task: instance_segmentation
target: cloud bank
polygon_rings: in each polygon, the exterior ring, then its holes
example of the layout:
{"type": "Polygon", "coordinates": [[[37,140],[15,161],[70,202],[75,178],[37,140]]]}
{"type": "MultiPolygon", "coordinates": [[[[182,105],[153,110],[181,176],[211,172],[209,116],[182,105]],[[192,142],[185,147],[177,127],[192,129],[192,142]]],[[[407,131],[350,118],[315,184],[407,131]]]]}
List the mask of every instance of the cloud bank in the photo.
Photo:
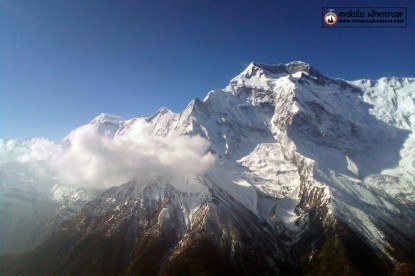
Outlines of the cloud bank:
{"type": "Polygon", "coordinates": [[[106,188],[119,185],[131,180],[136,180],[140,183],[145,183],[162,179],[170,181],[193,178],[206,172],[214,164],[214,156],[207,152],[209,144],[207,140],[197,136],[174,135],[167,137],[153,136],[151,126],[144,122],[134,125],[134,129],[123,135],[110,138],[99,134],[94,125],[87,125],[75,130],[68,135],[70,146],[64,149],[59,145],[46,139],[38,138],[22,141],[0,139],[0,164],[12,161],[25,163],[42,161],[49,166],[61,183],[67,185],[73,185],[94,188],[106,188]]]}

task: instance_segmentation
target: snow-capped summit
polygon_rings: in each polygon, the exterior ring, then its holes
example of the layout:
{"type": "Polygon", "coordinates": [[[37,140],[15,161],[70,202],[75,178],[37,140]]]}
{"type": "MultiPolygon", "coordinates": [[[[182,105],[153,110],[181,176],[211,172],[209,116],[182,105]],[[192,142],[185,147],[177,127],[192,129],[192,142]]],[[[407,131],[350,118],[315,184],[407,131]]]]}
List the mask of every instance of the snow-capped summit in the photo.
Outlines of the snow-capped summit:
{"type": "Polygon", "coordinates": [[[180,115],[173,112],[167,108],[166,107],[162,107],[152,116],[146,119],[146,121],[150,123],[153,127],[153,133],[158,136],[166,136],[171,133],[180,115]]]}
{"type": "Polygon", "coordinates": [[[105,113],[101,113],[101,114],[94,118],[89,124],[91,125],[101,134],[108,137],[113,137],[116,132],[120,128],[124,121],[121,117],[118,116],[105,113]]]}
{"type": "Polygon", "coordinates": [[[270,76],[271,74],[278,75],[294,75],[301,72],[309,75],[313,75],[318,76],[322,74],[316,69],[309,64],[301,61],[295,61],[285,64],[276,64],[272,65],[260,63],[253,61],[239,76],[250,77],[258,73],[263,75],[270,76]]]}
{"type": "Polygon", "coordinates": [[[155,114],[160,114],[171,113],[175,113],[173,112],[166,107],[164,106],[160,108],[155,114]]]}
{"type": "Polygon", "coordinates": [[[285,73],[288,74],[294,74],[299,72],[303,72],[309,74],[313,73],[318,72],[317,70],[313,68],[310,64],[300,61],[295,61],[285,64],[281,64],[271,65],[260,63],[254,62],[250,63],[255,67],[262,69],[270,73],[277,74],[285,73]]]}
{"type": "Polygon", "coordinates": [[[91,124],[98,124],[107,122],[114,123],[118,123],[123,120],[123,118],[119,116],[114,115],[106,113],[101,113],[101,114],[94,118],[90,123],[91,124]]]}

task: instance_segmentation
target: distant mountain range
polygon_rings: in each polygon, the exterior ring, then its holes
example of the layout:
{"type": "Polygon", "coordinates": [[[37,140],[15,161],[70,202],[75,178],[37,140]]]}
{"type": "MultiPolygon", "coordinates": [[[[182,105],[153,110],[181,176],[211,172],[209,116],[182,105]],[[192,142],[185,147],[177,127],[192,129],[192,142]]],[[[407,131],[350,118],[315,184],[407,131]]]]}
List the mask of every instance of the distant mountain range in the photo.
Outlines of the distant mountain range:
{"type": "MultiPolygon", "coordinates": [[[[55,183],[53,179],[36,175],[26,163],[10,162],[1,165],[1,246],[0,271],[2,275],[27,274],[305,274],[414,274],[415,268],[415,79],[394,77],[375,80],[348,81],[328,77],[307,63],[292,62],[287,64],[269,65],[252,63],[225,88],[211,91],[204,100],[194,99],[180,115],[163,108],[151,117],[126,120],[109,114],[101,114],[84,129],[111,140],[134,136],[144,124],[148,126],[153,137],[162,137],[167,140],[182,136],[201,137],[208,145],[206,151],[215,160],[212,166],[193,175],[174,180],[162,174],[152,179],[143,172],[121,185],[117,183],[105,191],[55,183]],[[18,254],[4,254],[24,251],[18,254]]],[[[75,144],[70,135],[60,145],[63,151],[68,150],[75,144]]],[[[179,172],[186,163],[176,163],[179,172]]]]}

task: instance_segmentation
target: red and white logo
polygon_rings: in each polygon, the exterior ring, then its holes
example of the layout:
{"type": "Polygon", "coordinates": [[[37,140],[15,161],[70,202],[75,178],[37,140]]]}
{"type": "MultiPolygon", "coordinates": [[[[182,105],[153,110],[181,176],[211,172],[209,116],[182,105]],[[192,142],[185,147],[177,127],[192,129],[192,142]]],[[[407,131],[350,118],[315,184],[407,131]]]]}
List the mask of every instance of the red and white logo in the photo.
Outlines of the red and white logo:
{"type": "Polygon", "coordinates": [[[327,12],[324,16],[324,19],[325,23],[329,25],[333,25],[336,24],[338,18],[337,17],[336,13],[335,13],[331,11],[327,12]]]}

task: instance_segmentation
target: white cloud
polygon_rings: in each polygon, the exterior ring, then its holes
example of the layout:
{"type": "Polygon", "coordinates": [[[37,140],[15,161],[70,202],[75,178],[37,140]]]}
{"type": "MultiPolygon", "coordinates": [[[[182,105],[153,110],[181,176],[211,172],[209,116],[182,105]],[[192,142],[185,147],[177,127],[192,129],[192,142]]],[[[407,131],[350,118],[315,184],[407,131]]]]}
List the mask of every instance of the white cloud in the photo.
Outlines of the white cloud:
{"type": "Polygon", "coordinates": [[[64,150],[57,144],[42,138],[28,140],[21,142],[13,140],[0,140],[0,162],[13,161],[22,162],[45,161],[56,174],[61,183],[96,188],[106,188],[122,184],[130,180],[136,180],[140,183],[147,183],[161,178],[171,180],[195,177],[207,171],[214,164],[214,158],[212,154],[206,152],[209,145],[208,141],[198,136],[191,137],[175,135],[167,137],[161,137],[153,136],[151,128],[147,123],[143,122],[135,125],[133,130],[124,135],[111,138],[100,135],[92,125],[87,125],[75,130],[68,135],[71,145],[64,150]]]}
{"type": "Polygon", "coordinates": [[[30,139],[21,141],[0,139],[0,164],[5,163],[9,161],[13,161],[25,163],[35,161],[50,161],[52,157],[61,152],[60,146],[55,143],[44,138],[34,138],[30,139]]]}

